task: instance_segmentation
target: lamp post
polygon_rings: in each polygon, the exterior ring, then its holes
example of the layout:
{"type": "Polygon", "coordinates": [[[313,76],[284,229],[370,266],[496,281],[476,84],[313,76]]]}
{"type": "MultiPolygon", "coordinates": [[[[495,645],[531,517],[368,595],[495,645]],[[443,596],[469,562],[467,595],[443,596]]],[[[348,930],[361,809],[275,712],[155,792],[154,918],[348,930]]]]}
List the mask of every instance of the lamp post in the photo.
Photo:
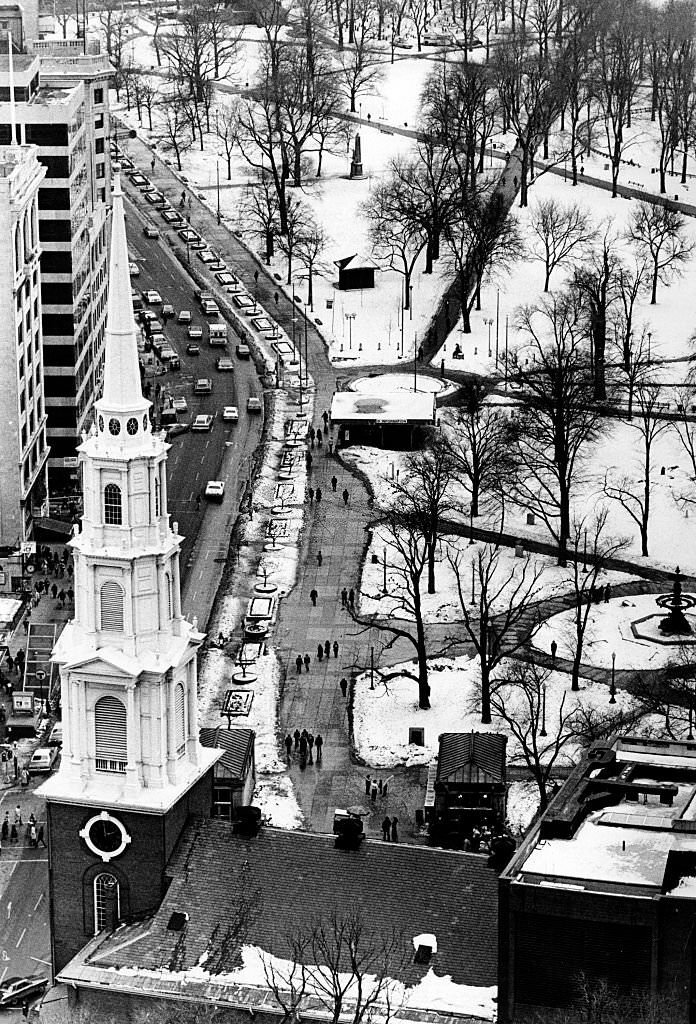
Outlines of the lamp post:
{"type": "MultiPolygon", "coordinates": [[[[356,314],[354,313],[345,313],[345,318],[348,322],[349,326],[349,351],[352,351],[352,323],[355,318],[356,314]]],[[[402,337],[403,335],[403,325],[402,327],[402,337]]]]}
{"type": "Polygon", "coordinates": [[[46,678],[46,672],[42,670],[36,670],[36,677],[39,683],[39,694],[41,706],[41,711],[43,715],[44,708],[44,682],[46,678]]]}
{"type": "Polygon", "coordinates": [[[611,682],[610,691],[610,698],[609,703],[613,704],[616,703],[616,699],[615,694],[616,694],[615,681],[615,669],[616,653],[612,652],[611,658],[612,658],[611,682]]]}
{"type": "Polygon", "coordinates": [[[652,332],[648,330],[647,334],[648,342],[648,362],[650,362],[651,358],[651,344],[652,332]]]}
{"type": "Polygon", "coordinates": [[[386,596],[387,594],[387,558],[386,545],[383,549],[383,595],[386,596]]]}
{"type": "Polygon", "coordinates": [[[496,324],[495,353],[496,366],[498,366],[499,358],[499,333],[500,291],[498,287],[497,291],[496,306],[496,316],[495,320],[496,324]]]}
{"type": "Polygon", "coordinates": [[[488,357],[490,358],[492,357],[491,338],[491,329],[493,322],[493,318],[484,318],[484,323],[486,323],[488,327],[488,357]]]}
{"type": "Polygon", "coordinates": [[[542,718],[541,725],[540,736],[545,737],[547,736],[546,725],[546,684],[545,681],[542,685],[542,718]]]}
{"type": "Polygon", "coordinates": [[[216,179],[217,201],[217,220],[218,226],[221,222],[220,197],[220,182],[219,159],[219,152],[216,159],[216,179]]]}
{"type": "Polygon", "coordinates": [[[404,317],[405,309],[404,310],[405,303],[405,283],[402,297],[404,300],[401,304],[401,342],[400,349],[399,358],[403,358],[404,348],[404,323],[405,315],[404,317]]]}
{"type": "Polygon", "coordinates": [[[475,603],[475,564],[473,558],[471,563],[472,573],[472,581],[471,604],[474,605],[475,603]]]}
{"type": "Polygon", "coordinates": [[[307,309],[308,303],[304,302],[304,341],[305,375],[305,386],[309,388],[308,379],[308,330],[307,309]]]}
{"type": "Polygon", "coordinates": [[[413,286],[409,284],[409,318],[411,322],[413,319],[413,286]]]}
{"type": "Polygon", "coordinates": [[[504,378],[504,384],[505,388],[507,387],[508,369],[508,323],[509,319],[506,313],[505,332],[505,355],[504,378]]]}
{"type": "Polygon", "coordinates": [[[583,534],[583,571],[587,571],[587,531],[588,530],[584,529],[583,534]]]}
{"type": "Polygon", "coordinates": [[[692,691],[691,698],[689,701],[689,730],[687,738],[690,742],[694,739],[693,730],[693,693],[692,691]]]}

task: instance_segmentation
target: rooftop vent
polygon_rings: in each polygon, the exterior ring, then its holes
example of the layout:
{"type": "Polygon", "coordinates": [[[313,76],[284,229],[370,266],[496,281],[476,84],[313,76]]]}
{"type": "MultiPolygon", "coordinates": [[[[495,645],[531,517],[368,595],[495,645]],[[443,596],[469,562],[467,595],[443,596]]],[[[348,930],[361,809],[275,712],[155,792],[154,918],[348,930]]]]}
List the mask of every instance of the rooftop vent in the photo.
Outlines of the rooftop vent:
{"type": "Polygon", "coordinates": [[[176,911],[171,914],[167,926],[167,930],[178,931],[182,931],[189,919],[188,913],[184,912],[176,912],[176,911]]]}
{"type": "Polygon", "coordinates": [[[414,963],[424,965],[430,964],[433,955],[437,952],[437,940],[434,934],[425,933],[420,935],[415,936],[412,941],[415,949],[414,963]]]}

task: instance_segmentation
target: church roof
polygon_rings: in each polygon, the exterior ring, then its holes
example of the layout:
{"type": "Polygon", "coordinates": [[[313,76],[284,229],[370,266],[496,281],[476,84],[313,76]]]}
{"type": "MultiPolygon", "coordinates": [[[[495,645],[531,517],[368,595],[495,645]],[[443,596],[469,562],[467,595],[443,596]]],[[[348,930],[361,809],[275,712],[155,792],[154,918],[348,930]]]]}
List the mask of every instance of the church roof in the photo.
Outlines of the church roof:
{"type": "Polygon", "coordinates": [[[223,939],[244,898],[251,909],[242,942],[278,957],[292,959],[291,942],[336,914],[343,918],[356,910],[367,933],[387,937],[396,934],[399,956],[390,968],[402,985],[418,985],[431,967],[439,977],[450,975],[454,986],[494,987],[497,964],[497,875],[481,855],[366,839],[359,850],[336,849],[333,836],[265,827],[253,838],[236,835],[232,824],[214,818],[190,822],[175,851],[167,871],[172,879],[160,908],[145,927],[131,935],[128,926],[90,944],[62,971],[58,980],[96,986],[106,982],[111,990],[141,990],[149,995],[185,993],[188,998],[244,1004],[264,999],[263,979],[254,992],[243,992],[233,973],[241,963],[239,945],[229,946],[223,958],[215,943],[223,939]],[[438,947],[430,965],[414,962],[414,937],[434,933],[438,947]],[[172,926],[175,921],[185,921],[185,932],[172,926]]]}
{"type": "Polygon", "coordinates": [[[255,732],[247,728],[235,728],[229,729],[218,726],[214,728],[202,728],[199,735],[200,743],[205,747],[220,749],[225,751],[218,762],[218,766],[225,769],[230,775],[240,779],[244,778],[244,773],[250,753],[254,746],[255,732]]]}
{"type": "Polygon", "coordinates": [[[472,765],[486,773],[497,782],[504,782],[505,776],[506,750],[507,738],[501,734],[469,732],[471,733],[442,733],[439,738],[438,771],[437,776],[439,781],[444,780],[456,772],[472,765]]]}
{"type": "Polygon", "coordinates": [[[150,404],[143,398],[138,356],[136,328],[132,304],[129,264],[122,191],[119,172],[115,165],[113,177],[111,243],[110,248],[108,301],[105,334],[105,357],[103,393],[98,406],[109,412],[119,412],[140,411],[150,404]]]}

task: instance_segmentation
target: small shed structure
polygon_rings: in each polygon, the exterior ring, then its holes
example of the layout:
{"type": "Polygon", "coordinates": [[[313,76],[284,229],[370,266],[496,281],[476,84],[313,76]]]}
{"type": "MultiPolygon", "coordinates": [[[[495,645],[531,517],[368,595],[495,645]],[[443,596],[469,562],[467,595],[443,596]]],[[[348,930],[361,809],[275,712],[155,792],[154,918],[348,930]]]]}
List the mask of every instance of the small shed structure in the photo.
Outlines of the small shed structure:
{"type": "Polygon", "coordinates": [[[367,288],[375,288],[375,271],[380,269],[379,264],[370,258],[360,253],[356,253],[350,256],[335,261],[339,273],[338,286],[339,290],[347,290],[367,288]]]}
{"type": "Polygon", "coordinates": [[[413,392],[401,390],[374,395],[345,390],[334,392],[331,404],[331,422],[338,428],[340,445],[356,443],[370,443],[397,449],[414,448],[419,432],[434,427],[436,418],[436,399],[433,392],[413,392]]]}
{"type": "Polygon", "coordinates": [[[255,785],[255,731],[247,728],[229,728],[218,727],[200,729],[200,742],[205,747],[221,749],[226,751],[214,766],[212,816],[228,820],[233,820],[237,808],[250,805],[255,785]]]}
{"type": "Polygon", "coordinates": [[[507,784],[506,779],[506,751],[507,737],[499,733],[442,733],[439,738],[439,750],[434,785],[430,794],[430,808],[426,797],[426,817],[430,820],[432,834],[470,837],[475,830],[487,826],[495,829],[504,822],[506,815],[507,784]]]}

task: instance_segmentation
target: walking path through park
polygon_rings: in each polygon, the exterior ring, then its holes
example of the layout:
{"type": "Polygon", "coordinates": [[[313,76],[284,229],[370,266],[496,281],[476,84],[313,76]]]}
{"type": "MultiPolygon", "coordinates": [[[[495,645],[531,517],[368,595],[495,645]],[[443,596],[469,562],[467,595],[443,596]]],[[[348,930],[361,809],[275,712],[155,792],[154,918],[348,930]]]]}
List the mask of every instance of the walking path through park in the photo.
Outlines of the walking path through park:
{"type": "MultiPolygon", "coordinates": [[[[351,689],[344,700],[340,685],[341,677],[349,680],[370,665],[370,647],[382,647],[378,629],[364,630],[354,623],[340,602],[342,588],[358,592],[367,542],[367,528],[376,515],[365,482],[338,458],[315,450],[310,485],[323,491],[321,503],[306,504],[306,520],[301,542],[300,569],[295,587],[281,604],[273,643],[284,674],[279,712],[279,738],[299,727],[325,738],[323,763],[301,770],[294,760],[288,767],[308,826],[321,831],[331,830],[334,807],[361,804],[372,812],[366,823],[367,832],[378,831],[380,819],[385,813],[398,816],[403,841],[416,840],[415,811],[422,801],[425,768],[390,768],[389,798],[373,808],[365,795],[364,780],[368,770],[353,760],[350,742],[351,689]],[[339,656],[317,661],[317,645],[327,640],[339,643],[339,656]],[[311,659],[310,671],[296,674],[295,657],[307,653],[311,659]],[[314,588],[319,594],[314,608],[309,595],[314,588]],[[335,493],[330,485],[334,472],[338,480],[335,493]],[[341,496],[345,487],[350,494],[347,505],[341,496]],[[321,551],[321,566],[316,556],[321,551]]],[[[251,289],[255,270],[259,270],[258,299],[290,334],[296,310],[269,272],[223,222],[193,195],[189,215],[193,224],[251,289]]],[[[308,320],[308,351],[310,371],[315,383],[313,425],[322,427],[321,414],[328,408],[339,378],[354,375],[330,364],[323,339],[308,320]]],[[[568,606],[568,596],[541,601],[531,609],[518,627],[523,631],[568,606]]],[[[181,193],[182,183],[169,166],[156,159],[152,179],[174,201],[181,193]]],[[[666,577],[658,572],[653,580],[641,580],[614,588],[615,595],[668,590],[666,577]]],[[[411,659],[414,651],[407,641],[400,640],[379,655],[381,668],[411,659]]],[[[141,167],[148,169],[153,154],[140,139],[131,141],[129,150],[141,167]]],[[[447,627],[433,624],[427,628],[430,639],[437,641],[456,631],[456,623],[447,627]]],[[[582,666],[581,675],[608,683],[611,670],[582,666]]],[[[639,577],[649,575],[642,566],[628,563],[621,567],[639,577]]],[[[616,671],[617,686],[628,685],[635,674],[616,671]]],[[[513,202],[511,171],[507,170],[506,201],[513,202]]],[[[533,548],[555,554],[551,545],[535,544],[533,548]]],[[[534,658],[547,665],[549,657],[536,651],[534,658]]],[[[457,646],[460,653],[471,652],[463,640],[457,646]]],[[[474,529],[474,535],[486,540],[483,530],[474,529]]],[[[170,235],[173,247],[180,249],[182,244],[170,235]]],[[[568,664],[558,660],[557,668],[568,669],[568,664]]],[[[531,656],[528,647],[521,656],[531,656]]]]}

